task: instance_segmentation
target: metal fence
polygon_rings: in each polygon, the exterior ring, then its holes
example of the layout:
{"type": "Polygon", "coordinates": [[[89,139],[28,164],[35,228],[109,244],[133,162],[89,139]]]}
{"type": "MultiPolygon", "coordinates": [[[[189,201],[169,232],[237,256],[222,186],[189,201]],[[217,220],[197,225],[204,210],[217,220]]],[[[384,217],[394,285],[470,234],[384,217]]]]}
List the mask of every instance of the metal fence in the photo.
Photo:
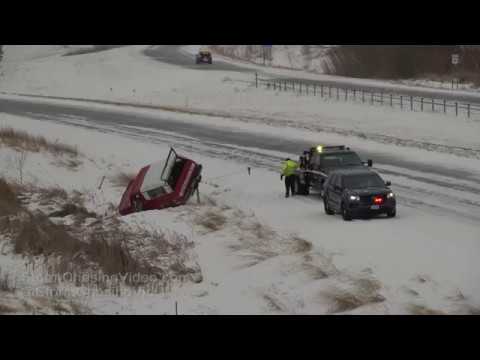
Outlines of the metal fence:
{"type": "Polygon", "coordinates": [[[351,87],[333,86],[331,84],[313,83],[308,83],[290,80],[280,79],[268,79],[260,78],[256,72],[255,75],[254,86],[277,91],[290,91],[301,95],[310,96],[318,96],[322,98],[334,99],[338,101],[351,101],[374,105],[378,104],[386,106],[395,107],[408,111],[427,111],[436,113],[453,114],[457,116],[465,115],[469,118],[475,114],[480,114],[480,104],[474,104],[448,100],[440,98],[414,96],[406,94],[383,92],[385,91],[351,87]]]}

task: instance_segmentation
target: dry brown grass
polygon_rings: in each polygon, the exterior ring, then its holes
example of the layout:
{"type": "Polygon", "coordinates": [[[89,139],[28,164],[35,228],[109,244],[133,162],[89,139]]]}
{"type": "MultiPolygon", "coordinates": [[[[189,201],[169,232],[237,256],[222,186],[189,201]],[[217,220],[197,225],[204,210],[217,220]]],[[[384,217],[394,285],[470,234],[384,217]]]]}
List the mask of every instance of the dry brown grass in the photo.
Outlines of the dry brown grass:
{"type": "Polygon", "coordinates": [[[288,311],[284,308],[283,304],[279,303],[281,302],[273,296],[267,293],[265,294],[263,294],[263,298],[266,302],[269,308],[270,309],[277,312],[283,312],[281,313],[288,311]]]}
{"type": "Polygon", "coordinates": [[[67,201],[69,197],[66,191],[60,187],[56,186],[56,187],[43,188],[39,191],[38,192],[40,195],[40,201],[43,202],[50,202],[55,200],[58,201],[58,200],[63,201],[67,201]]]}
{"type": "Polygon", "coordinates": [[[9,273],[2,272],[2,270],[0,267],[0,291],[12,293],[16,291],[16,287],[9,274],[9,273]]]}
{"type": "Polygon", "coordinates": [[[313,246],[312,243],[298,236],[292,236],[290,240],[291,240],[293,244],[293,248],[294,252],[298,253],[302,253],[311,251],[313,246]]]}
{"type": "Polygon", "coordinates": [[[381,285],[377,280],[364,278],[360,279],[356,279],[351,289],[341,289],[337,287],[333,287],[329,290],[322,292],[322,296],[326,298],[332,305],[328,312],[331,313],[339,313],[352,310],[368,304],[383,302],[385,299],[379,292],[381,285]]]}
{"type": "Polygon", "coordinates": [[[93,212],[88,211],[84,206],[75,204],[70,202],[66,202],[68,203],[63,204],[60,210],[56,210],[48,215],[50,217],[65,217],[71,215],[75,216],[75,217],[80,224],[83,221],[87,218],[97,218],[97,214],[93,212]]]}
{"type": "Polygon", "coordinates": [[[46,215],[40,213],[34,214],[28,213],[20,225],[17,234],[14,238],[14,253],[21,254],[41,255],[57,259],[51,266],[50,271],[57,273],[67,273],[78,274],[84,271],[97,269],[106,275],[132,273],[151,274],[150,268],[133,257],[125,245],[125,235],[121,231],[95,232],[82,241],[70,234],[66,226],[53,224],[46,215]]]}
{"type": "MultiPolygon", "coordinates": [[[[23,186],[23,192],[18,195],[27,199],[38,192],[42,194],[35,200],[57,205],[63,204],[59,210],[46,215],[41,211],[32,212],[20,205],[7,216],[0,217],[0,227],[9,231],[15,254],[41,256],[45,271],[61,275],[68,273],[81,279],[83,273],[110,276],[127,275],[124,284],[135,286],[146,285],[148,281],[153,281],[155,286],[167,288],[172,281],[185,281],[202,282],[200,267],[190,265],[189,250],[194,244],[186,238],[176,233],[166,234],[160,231],[149,232],[122,226],[117,216],[101,216],[89,211],[82,204],[84,199],[78,194],[71,198],[61,188],[39,189],[23,186]],[[49,216],[62,217],[73,214],[75,221],[70,226],[52,222],[49,216]],[[84,221],[88,216],[98,219],[87,226],[84,221]],[[133,275],[143,275],[140,278],[133,275]]],[[[0,185],[0,190],[4,195],[5,202],[15,202],[19,200],[10,185],[4,181],[0,185]]],[[[94,285],[104,289],[112,285],[101,278],[98,283],[77,283],[77,285],[94,285]]],[[[207,222],[210,227],[220,226],[222,220],[214,217],[215,226],[207,222]]],[[[96,277],[92,276],[88,281],[96,277]]]]}
{"type": "MultiPolygon", "coordinates": [[[[451,54],[459,51],[454,46],[450,46],[386,45],[345,45],[332,48],[329,54],[330,60],[327,72],[338,75],[357,77],[401,79],[450,75],[454,72],[451,62],[451,54]]],[[[462,61],[457,67],[456,71],[461,81],[469,81],[478,82],[480,78],[479,74],[480,66],[480,46],[467,46],[461,51],[462,61]]]]}
{"type": "Polygon", "coordinates": [[[47,151],[56,156],[65,155],[76,157],[79,155],[77,148],[71,145],[58,142],[51,142],[42,136],[33,136],[24,131],[14,129],[10,127],[0,128],[0,142],[7,146],[21,150],[24,150],[34,152],[47,151]]]}
{"type": "Polygon", "coordinates": [[[227,221],[227,217],[219,211],[213,210],[209,210],[197,216],[196,216],[194,220],[195,224],[200,225],[207,229],[211,231],[217,231],[223,228],[227,221]]]}
{"type": "Polygon", "coordinates": [[[16,194],[12,186],[11,186],[2,178],[0,178],[0,216],[8,215],[14,213],[18,210],[20,205],[16,194]]]}
{"type": "Polygon", "coordinates": [[[445,315],[447,314],[439,310],[432,309],[426,306],[417,304],[409,304],[408,309],[409,313],[413,315],[445,315]]]}
{"type": "Polygon", "coordinates": [[[17,309],[14,308],[10,306],[3,304],[0,303],[0,315],[9,314],[11,314],[17,312],[17,309]]]}

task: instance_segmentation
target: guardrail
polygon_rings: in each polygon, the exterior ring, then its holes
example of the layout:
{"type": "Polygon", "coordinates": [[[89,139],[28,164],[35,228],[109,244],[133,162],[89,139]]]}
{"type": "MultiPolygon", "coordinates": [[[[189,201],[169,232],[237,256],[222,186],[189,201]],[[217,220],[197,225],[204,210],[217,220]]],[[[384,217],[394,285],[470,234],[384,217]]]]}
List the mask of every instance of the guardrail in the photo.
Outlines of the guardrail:
{"type": "Polygon", "coordinates": [[[254,84],[257,88],[262,87],[273,90],[286,92],[291,91],[302,95],[311,96],[319,96],[322,98],[329,98],[338,100],[351,101],[374,105],[377,104],[393,107],[397,107],[404,110],[440,113],[453,113],[457,116],[464,114],[469,118],[474,114],[480,114],[480,104],[465,103],[456,101],[452,101],[441,98],[427,97],[422,97],[398,93],[379,91],[373,91],[370,89],[351,87],[333,86],[329,84],[315,83],[311,84],[298,81],[279,79],[268,79],[260,78],[256,72],[255,77],[254,84]]]}

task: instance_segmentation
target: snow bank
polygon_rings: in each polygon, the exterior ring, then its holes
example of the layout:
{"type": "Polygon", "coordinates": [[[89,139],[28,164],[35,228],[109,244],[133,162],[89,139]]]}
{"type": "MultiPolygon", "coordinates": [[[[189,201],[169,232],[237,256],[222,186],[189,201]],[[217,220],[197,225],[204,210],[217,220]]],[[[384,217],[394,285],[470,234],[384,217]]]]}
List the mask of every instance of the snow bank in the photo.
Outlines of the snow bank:
{"type": "MultiPolygon", "coordinates": [[[[283,187],[277,172],[255,167],[249,176],[243,164],[186,150],[191,144],[186,143],[178,152],[192,157],[204,165],[204,183],[200,186],[205,207],[190,205],[181,208],[135,214],[125,220],[152,229],[169,229],[182,232],[194,240],[204,278],[202,283],[185,287],[169,294],[153,296],[99,297],[89,299],[89,305],[98,313],[172,314],[176,300],[182,314],[246,314],[289,313],[312,314],[327,313],[337,306],[331,302],[332,294],[344,289],[351,291],[361,284],[377,281],[381,284],[375,299],[386,298],[346,311],[354,313],[409,313],[412,303],[448,313],[465,312],[463,306],[480,304],[480,270],[476,256],[480,250],[478,224],[465,220],[438,215],[399,201],[398,219],[357,220],[347,224],[339,218],[325,215],[320,201],[313,198],[283,198],[283,187]],[[225,216],[225,224],[213,232],[194,220],[207,211],[215,211],[225,216]],[[289,238],[293,246],[301,240],[313,245],[290,251],[289,238]]],[[[132,170],[154,161],[168,152],[168,142],[158,142],[139,141],[112,134],[67,126],[32,119],[2,115],[3,124],[43,135],[53,141],[59,139],[77,147],[90,160],[81,169],[82,175],[57,168],[37,157],[29,157],[27,179],[42,184],[56,183],[69,189],[80,187],[86,190],[95,188],[102,176],[109,177],[118,170],[132,170]]],[[[123,189],[110,187],[106,181],[102,197],[106,202],[118,199],[123,189]]],[[[1,150],[0,161],[5,164],[7,151],[1,150]]],[[[8,167],[2,166],[14,178],[8,167]]]]}

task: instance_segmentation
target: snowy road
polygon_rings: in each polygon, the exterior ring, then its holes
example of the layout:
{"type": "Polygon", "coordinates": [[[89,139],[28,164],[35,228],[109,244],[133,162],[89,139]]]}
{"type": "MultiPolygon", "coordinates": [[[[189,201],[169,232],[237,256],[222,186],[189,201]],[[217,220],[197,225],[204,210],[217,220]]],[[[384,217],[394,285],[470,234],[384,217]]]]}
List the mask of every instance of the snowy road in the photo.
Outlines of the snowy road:
{"type": "MultiPolygon", "coordinates": [[[[184,122],[162,115],[149,115],[127,111],[113,106],[89,108],[72,104],[46,103],[33,102],[26,99],[0,99],[0,112],[45,121],[52,121],[107,132],[111,132],[153,143],[168,143],[193,153],[198,152],[214,157],[229,158],[257,167],[262,167],[276,170],[283,154],[298,154],[310,146],[311,142],[264,133],[231,128],[218,125],[214,126],[203,123],[184,122]]],[[[480,182],[477,174],[466,169],[460,170],[445,166],[432,165],[426,160],[419,158],[407,159],[403,157],[371,150],[358,152],[364,159],[369,158],[373,159],[375,168],[393,182],[395,191],[399,194],[399,201],[405,205],[424,209],[430,212],[458,216],[475,221],[480,220],[480,182]]],[[[318,133],[318,141],[322,143],[322,133],[318,133]]]]}
{"type": "Polygon", "coordinates": [[[213,65],[195,65],[193,57],[181,51],[183,45],[155,45],[145,50],[144,54],[152,58],[161,62],[196,70],[230,71],[245,72],[252,72],[252,82],[255,71],[260,72],[261,76],[273,79],[281,79],[291,81],[296,81],[311,85],[328,85],[340,87],[355,88],[360,88],[366,91],[379,92],[393,92],[400,95],[419,97],[443,99],[450,101],[456,101],[463,103],[480,104],[480,94],[462,92],[462,91],[453,92],[448,90],[424,88],[394,84],[377,80],[359,79],[336,76],[322,76],[322,80],[317,80],[313,74],[311,78],[282,75],[276,75],[268,69],[255,69],[247,64],[237,63],[233,64],[224,62],[220,59],[214,59],[213,65]]]}
{"type": "Polygon", "coordinates": [[[216,60],[211,65],[205,64],[195,64],[195,60],[193,57],[183,53],[180,50],[182,46],[180,45],[155,45],[143,51],[145,55],[163,63],[166,63],[180,66],[191,69],[221,71],[228,71],[251,72],[251,69],[246,68],[239,66],[230,64],[216,60]]]}

